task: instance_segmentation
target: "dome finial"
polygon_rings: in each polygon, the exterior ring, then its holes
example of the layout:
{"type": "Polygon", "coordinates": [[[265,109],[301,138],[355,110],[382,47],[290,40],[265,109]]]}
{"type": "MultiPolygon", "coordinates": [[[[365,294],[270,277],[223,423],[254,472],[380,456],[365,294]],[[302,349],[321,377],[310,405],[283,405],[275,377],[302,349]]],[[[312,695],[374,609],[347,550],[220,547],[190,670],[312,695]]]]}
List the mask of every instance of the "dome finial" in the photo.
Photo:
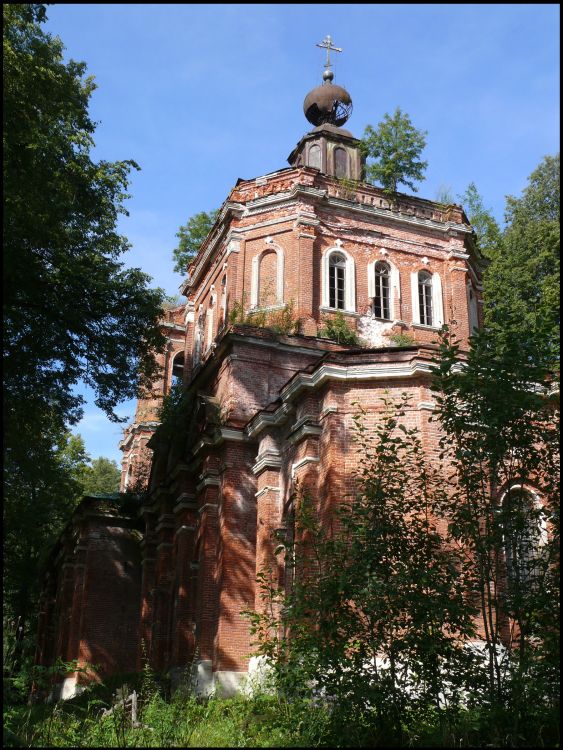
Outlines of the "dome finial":
{"type": "Polygon", "coordinates": [[[352,101],[348,92],[342,86],[336,86],[332,83],[334,75],[331,69],[330,51],[342,52],[342,48],[334,46],[331,38],[328,34],[324,40],[315,46],[326,49],[326,56],[325,69],[323,73],[323,84],[312,90],[305,99],[304,106],[304,113],[309,122],[317,126],[327,124],[339,127],[347,121],[352,111],[352,101]]]}
{"type": "Polygon", "coordinates": [[[325,70],[323,76],[324,81],[332,81],[334,75],[331,70],[330,55],[330,50],[337,52],[342,52],[342,48],[339,48],[333,45],[332,40],[330,35],[327,35],[321,43],[316,43],[318,47],[326,49],[326,55],[325,70]]]}

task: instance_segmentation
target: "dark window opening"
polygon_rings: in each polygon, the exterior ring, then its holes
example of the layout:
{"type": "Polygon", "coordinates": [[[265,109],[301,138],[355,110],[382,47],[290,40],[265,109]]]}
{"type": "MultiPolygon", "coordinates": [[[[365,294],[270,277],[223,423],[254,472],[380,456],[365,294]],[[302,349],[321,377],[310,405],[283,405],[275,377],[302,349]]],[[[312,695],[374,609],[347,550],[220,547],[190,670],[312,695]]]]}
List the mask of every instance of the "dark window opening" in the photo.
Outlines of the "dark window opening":
{"type": "Polygon", "coordinates": [[[391,319],[390,308],[390,270],[388,264],[381,262],[375,263],[375,284],[374,307],[374,316],[378,318],[389,320],[391,319]]]}
{"type": "Polygon", "coordinates": [[[175,357],[173,361],[171,386],[174,386],[183,382],[184,358],[184,353],[180,351],[175,357]]]}
{"type": "Polygon", "coordinates": [[[433,323],[432,296],[432,277],[430,273],[421,270],[418,275],[419,308],[420,320],[420,324],[431,326],[433,323]]]}
{"type": "Polygon", "coordinates": [[[330,256],[329,265],[329,307],[337,309],[345,309],[345,283],[346,261],[344,256],[338,253],[334,253],[330,256]]]}
{"type": "Polygon", "coordinates": [[[507,493],[503,500],[501,511],[501,520],[503,535],[503,542],[508,581],[509,585],[516,590],[522,590],[534,585],[541,575],[540,555],[541,551],[541,508],[537,507],[531,494],[522,488],[514,488],[507,493]]]}

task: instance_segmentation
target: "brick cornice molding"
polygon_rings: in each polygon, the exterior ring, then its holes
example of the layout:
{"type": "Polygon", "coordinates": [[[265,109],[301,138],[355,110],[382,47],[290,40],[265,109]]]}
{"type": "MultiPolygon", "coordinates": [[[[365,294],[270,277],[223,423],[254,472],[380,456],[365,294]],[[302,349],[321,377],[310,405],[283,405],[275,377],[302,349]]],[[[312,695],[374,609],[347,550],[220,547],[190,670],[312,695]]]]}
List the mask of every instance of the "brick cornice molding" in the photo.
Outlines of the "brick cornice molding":
{"type": "Polygon", "coordinates": [[[196,488],[196,492],[199,493],[203,489],[207,487],[215,486],[216,487],[220,487],[221,483],[220,477],[216,475],[209,475],[204,477],[203,477],[201,481],[197,484],[196,488]]]}
{"type": "Polygon", "coordinates": [[[257,492],[255,494],[256,499],[257,499],[267,492],[280,492],[282,491],[280,487],[279,487],[267,485],[261,489],[257,492]]]}
{"type": "MultiPolygon", "coordinates": [[[[313,373],[298,373],[282,390],[280,396],[282,403],[274,412],[266,413],[261,412],[249,422],[245,429],[249,437],[255,438],[261,431],[267,427],[277,426],[283,423],[292,409],[291,402],[304,390],[309,389],[314,390],[329,381],[371,381],[395,379],[409,379],[431,375],[433,366],[431,362],[420,359],[414,359],[409,362],[387,363],[389,362],[349,365],[342,365],[330,363],[321,363],[313,373]]],[[[459,363],[453,366],[455,371],[461,371],[463,366],[459,363]]]]}
{"type": "Polygon", "coordinates": [[[287,417],[293,410],[293,406],[288,403],[284,403],[277,409],[274,412],[268,413],[261,412],[247,425],[246,430],[249,439],[253,438],[267,427],[274,427],[283,423],[287,417]]]}
{"type": "Polygon", "coordinates": [[[279,471],[282,466],[282,457],[279,451],[270,449],[265,451],[257,456],[255,464],[253,465],[251,469],[254,475],[258,475],[267,469],[279,471]]]}
{"type": "Polygon", "coordinates": [[[322,427],[317,424],[305,423],[296,429],[287,437],[287,441],[293,445],[297,444],[306,438],[315,437],[319,437],[322,432],[322,427]]]}
{"type": "Polygon", "coordinates": [[[178,514],[182,510],[186,509],[188,510],[192,510],[197,508],[197,501],[195,495],[187,493],[182,493],[177,499],[176,503],[173,508],[173,513],[178,514]]]}
{"type": "Polygon", "coordinates": [[[315,464],[320,462],[320,458],[313,456],[306,456],[298,461],[292,464],[291,471],[291,477],[294,478],[297,471],[304,466],[310,463],[315,463],[315,464]]]}

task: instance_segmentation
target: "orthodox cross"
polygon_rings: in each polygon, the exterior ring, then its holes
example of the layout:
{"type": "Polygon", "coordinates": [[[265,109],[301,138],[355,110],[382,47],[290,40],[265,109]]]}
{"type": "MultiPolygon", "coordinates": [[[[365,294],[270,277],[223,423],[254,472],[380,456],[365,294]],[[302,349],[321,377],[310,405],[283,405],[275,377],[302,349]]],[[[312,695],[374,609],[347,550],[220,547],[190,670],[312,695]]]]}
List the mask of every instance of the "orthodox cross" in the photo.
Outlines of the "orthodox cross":
{"type": "Polygon", "coordinates": [[[333,45],[330,35],[327,35],[325,39],[321,43],[317,43],[316,46],[322,48],[326,49],[327,58],[326,59],[325,67],[327,70],[331,68],[330,57],[330,51],[342,52],[342,48],[339,48],[333,45]]]}

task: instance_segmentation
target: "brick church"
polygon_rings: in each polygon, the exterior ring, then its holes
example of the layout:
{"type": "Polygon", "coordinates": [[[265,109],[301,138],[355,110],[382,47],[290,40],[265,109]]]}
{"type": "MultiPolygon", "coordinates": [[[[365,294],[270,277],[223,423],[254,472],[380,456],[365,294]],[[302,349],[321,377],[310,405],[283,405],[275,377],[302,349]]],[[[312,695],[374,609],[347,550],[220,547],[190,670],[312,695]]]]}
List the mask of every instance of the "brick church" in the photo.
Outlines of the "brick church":
{"type": "MultiPolygon", "coordinates": [[[[253,662],[249,623],[241,612],[261,606],[255,581],[260,570],[277,570],[272,533],[283,528],[296,485],[310,490],[323,517],[344,497],[354,492],[353,471],[359,460],[351,436],[357,401],[376,420],[385,393],[410,395],[407,423],[418,428],[428,452],[438,451],[437,427],[429,419],[434,407],[429,374],[438,330],[447,322],[464,343],[481,320],[481,265],[463,209],[399,194],[392,200],[380,189],[363,181],[364,167],[359,141],[344,127],[353,106],[348,91],[335,83],[328,63],[321,84],[305,97],[304,114],[312,126],[290,153],[287,167],[250,179],[239,179],[226,198],[181,287],[186,303],[164,312],[162,324],[169,342],[161,359],[162,377],[148,397],[139,399],[134,422],[124,431],[121,497],[85,497],[62,534],[46,569],[40,611],[38,662],[49,665],[57,656],[100,665],[102,674],[138,671],[146,655],[154,669],[177,676],[190,665],[201,693],[215,687],[228,694],[239,688],[253,662]],[[327,320],[337,315],[359,336],[360,345],[343,344],[322,336],[327,320]],[[160,425],[162,403],[174,384],[183,384],[172,418],[160,425]],[[291,326],[272,328],[268,322],[290,319],[291,326]],[[128,491],[144,485],[142,496],[128,491]]],[[[75,693],[78,677],[69,675],[60,689],[63,697],[75,693]]]]}

